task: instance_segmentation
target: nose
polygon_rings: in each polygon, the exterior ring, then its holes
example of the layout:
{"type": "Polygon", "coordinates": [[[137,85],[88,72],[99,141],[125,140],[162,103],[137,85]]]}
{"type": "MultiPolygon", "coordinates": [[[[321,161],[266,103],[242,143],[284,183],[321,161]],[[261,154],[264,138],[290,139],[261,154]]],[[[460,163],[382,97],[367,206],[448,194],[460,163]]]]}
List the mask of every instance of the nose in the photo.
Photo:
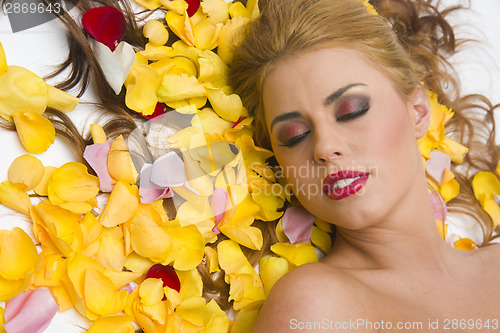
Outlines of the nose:
{"type": "Polygon", "coordinates": [[[314,161],[318,164],[324,164],[341,158],[347,153],[348,149],[345,142],[344,138],[338,133],[334,133],[331,129],[326,129],[322,131],[317,131],[315,136],[314,157],[314,161]]]}

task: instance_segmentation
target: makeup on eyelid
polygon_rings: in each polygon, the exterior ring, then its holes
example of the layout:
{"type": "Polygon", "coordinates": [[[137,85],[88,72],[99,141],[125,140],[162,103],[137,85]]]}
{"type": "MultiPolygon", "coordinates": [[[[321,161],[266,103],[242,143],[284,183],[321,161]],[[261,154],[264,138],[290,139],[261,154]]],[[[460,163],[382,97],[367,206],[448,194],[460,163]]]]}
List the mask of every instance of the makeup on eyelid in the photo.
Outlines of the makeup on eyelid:
{"type": "MultiPolygon", "coordinates": [[[[335,114],[336,121],[347,121],[361,116],[367,112],[370,106],[370,98],[363,96],[348,96],[342,98],[337,104],[335,114]]],[[[311,130],[305,124],[298,122],[284,125],[278,130],[277,139],[281,142],[280,146],[291,146],[300,141],[301,137],[305,136],[311,130]]]]}

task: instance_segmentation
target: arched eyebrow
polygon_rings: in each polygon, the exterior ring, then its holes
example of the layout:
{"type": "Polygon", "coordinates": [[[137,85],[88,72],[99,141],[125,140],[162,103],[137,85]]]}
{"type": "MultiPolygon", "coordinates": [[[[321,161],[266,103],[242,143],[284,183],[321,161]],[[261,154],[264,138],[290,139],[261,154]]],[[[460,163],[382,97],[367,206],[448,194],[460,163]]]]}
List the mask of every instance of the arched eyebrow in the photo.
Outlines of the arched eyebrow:
{"type": "Polygon", "coordinates": [[[325,98],[324,105],[327,106],[331,104],[338,99],[346,92],[350,89],[357,86],[366,86],[366,84],[360,83],[354,83],[345,86],[337,90],[327,97],[325,98]]]}
{"type": "MultiPolygon", "coordinates": [[[[353,83],[340,88],[327,97],[326,97],[324,101],[324,105],[327,106],[334,102],[338,99],[346,92],[350,89],[357,86],[366,86],[366,84],[360,83],[353,83]]],[[[279,115],[272,120],[270,127],[271,132],[276,123],[287,120],[301,117],[301,113],[297,111],[292,111],[279,115]]]]}

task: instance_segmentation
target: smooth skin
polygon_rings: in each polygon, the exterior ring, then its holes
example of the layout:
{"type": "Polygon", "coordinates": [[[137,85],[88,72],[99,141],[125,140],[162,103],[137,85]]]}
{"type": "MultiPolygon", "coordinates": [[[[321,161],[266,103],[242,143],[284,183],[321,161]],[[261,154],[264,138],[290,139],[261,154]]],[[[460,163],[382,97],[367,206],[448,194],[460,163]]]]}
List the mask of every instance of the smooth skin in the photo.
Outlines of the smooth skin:
{"type": "Polygon", "coordinates": [[[302,265],[281,278],[273,288],[260,313],[253,332],[291,332],[316,324],[310,331],[357,332],[394,332],[398,321],[412,327],[398,332],[443,332],[448,319],[451,332],[487,332],[500,331],[500,289],[497,282],[500,275],[499,247],[495,245],[469,252],[454,249],[445,243],[437,231],[425,177],[425,172],[416,140],[426,133],[429,123],[430,112],[425,93],[419,85],[407,100],[399,94],[392,81],[355,50],[339,48],[326,48],[292,56],[279,62],[264,81],[263,103],[273,151],[300,203],[313,215],[337,226],[337,235],[332,250],[321,262],[302,265]],[[369,178],[362,191],[341,200],[333,200],[319,191],[327,174],[346,169],[368,172],[369,178]],[[452,319],[475,321],[471,329],[452,328],[452,319]],[[292,171],[302,167],[309,171],[297,178],[292,171]],[[487,319],[490,329],[479,328],[480,320],[484,325],[487,319]],[[438,329],[428,326],[438,320],[438,329]],[[370,321],[372,325],[364,324],[358,320],[370,321]],[[345,326],[335,330],[335,323],[345,326]],[[394,330],[387,330],[389,321],[394,330]],[[361,325],[352,326],[352,321],[361,325]]]}

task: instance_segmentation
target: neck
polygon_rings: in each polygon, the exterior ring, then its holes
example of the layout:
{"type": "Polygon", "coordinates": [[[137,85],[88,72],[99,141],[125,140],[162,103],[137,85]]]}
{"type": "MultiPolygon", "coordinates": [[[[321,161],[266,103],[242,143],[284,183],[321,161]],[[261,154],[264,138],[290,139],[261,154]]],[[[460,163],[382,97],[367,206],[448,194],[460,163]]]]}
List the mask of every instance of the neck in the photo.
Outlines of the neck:
{"type": "Polygon", "coordinates": [[[380,221],[362,229],[356,230],[350,230],[338,227],[334,245],[329,255],[323,261],[338,267],[360,269],[399,269],[406,270],[411,267],[413,271],[417,269],[447,271],[447,263],[450,255],[456,252],[446,244],[437,231],[435,219],[426,184],[418,184],[414,190],[409,193],[407,197],[402,199],[399,205],[393,209],[380,221]]]}

